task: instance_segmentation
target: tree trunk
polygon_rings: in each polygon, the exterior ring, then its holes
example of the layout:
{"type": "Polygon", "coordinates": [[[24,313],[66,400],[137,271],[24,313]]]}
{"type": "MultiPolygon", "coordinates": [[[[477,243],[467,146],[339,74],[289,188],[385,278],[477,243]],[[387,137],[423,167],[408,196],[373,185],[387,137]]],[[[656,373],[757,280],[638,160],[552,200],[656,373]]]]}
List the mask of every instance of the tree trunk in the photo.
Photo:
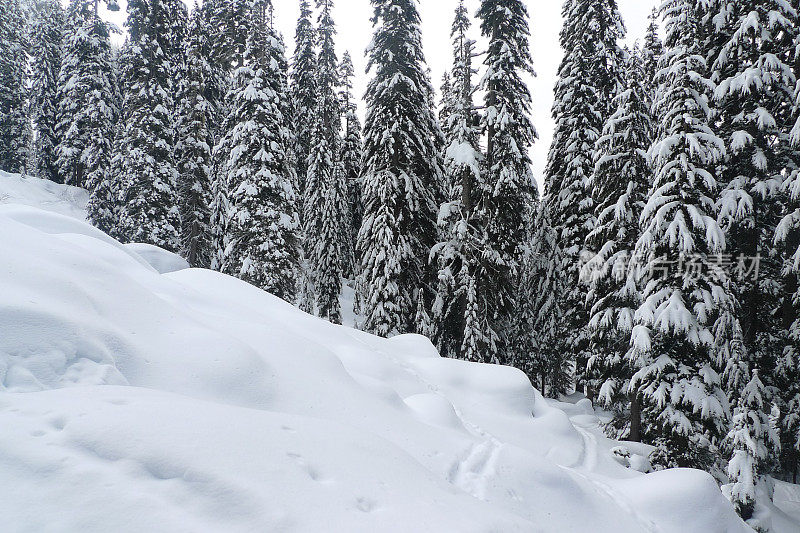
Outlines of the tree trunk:
{"type": "Polygon", "coordinates": [[[638,396],[638,392],[633,392],[630,397],[630,429],[629,440],[635,442],[641,442],[641,407],[638,396]]]}

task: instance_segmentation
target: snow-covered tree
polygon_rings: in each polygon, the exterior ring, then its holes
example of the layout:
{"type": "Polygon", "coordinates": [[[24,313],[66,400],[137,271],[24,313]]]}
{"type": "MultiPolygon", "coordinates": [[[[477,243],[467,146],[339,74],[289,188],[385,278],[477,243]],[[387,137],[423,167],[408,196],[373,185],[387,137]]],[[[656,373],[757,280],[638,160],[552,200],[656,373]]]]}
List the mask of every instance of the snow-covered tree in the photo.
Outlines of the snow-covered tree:
{"type": "Polygon", "coordinates": [[[575,360],[579,387],[585,385],[582,378],[589,355],[587,330],[586,287],[578,281],[582,253],[586,236],[592,228],[591,178],[594,168],[594,146],[601,134],[605,121],[612,112],[611,105],[620,85],[623,53],[618,42],[625,32],[616,0],[566,0],[563,11],[564,23],[560,38],[564,56],[558,71],[553,116],[556,124],[545,173],[545,218],[556,233],[557,264],[547,270],[556,276],[542,290],[554,294],[564,315],[555,319],[555,330],[537,333],[541,335],[555,334],[555,338],[544,338],[543,342],[557,347],[554,353],[568,364],[568,360],[575,360]]]}
{"type": "Polygon", "coordinates": [[[358,287],[365,317],[364,329],[383,336],[416,331],[414,323],[418,289],[431,294],[432,271],[428,267],[429,252],[436,240],[436,199],[440,197],[441,170],[439,141],[441,134],[432,105],[433,91],[426,71],[421,39],[420,20],[415,0],[372,0],[375,32],[368,53],[368,68],[373,73],[366,94],[366,118],[364,132],[364,217],[357,244],[362,266],[358,287]]]}
{"type": "MultiPolygon", "coordinates": [[[[783,259],[785,280],[785,294],[783,310],[783,324],[786,329],[788,342],[778,360],[776,374],[780,377],[781,391],[781,459],[782,467],[789,479],[796,483],[800,472],[800,163],[800,157],[793,157],[788,161],[784,186],[784,216],[776,228],[775,243],[780,247],[783,259]]],[[[797,84],[794,96],[794,105],[791,110],[793,126],[789,131],[789,145],[797,154],[800,149],[800,84],[797,84]]],[[[792,59],[795,78],[800,78],[800,33],[795,33],[795,47],[790,49],[788,57],[792,59]]]]}
{"type": "Polygon", "coordinates": [[[27,144],[25,140],[25,131],[28,118],[26,114],[26,101],[27,97],[25,82],[27,63],[25,37],[25,22],[19,0],[0,0],[0,169],[10,172],[23,172],[27,159],[27,144]]]}
{"type": "Polygon", "coordinates": [[[213,64],[219,66],[224,72],[230,72],[242,63],[249,31],[250,21],[249,15],[250,9],[250,0],[206,0],[203,5],[210,32],[211,55],[210,59],[213,64]]]}
{"type": "Polygon", "coordinates": [[[341,291],[343,266],[342,226],[350,227],[347,202],[346,185],[338,157],[341,149],[341,106],[336,90],[338,83],[338,61],[336,56],[334,38],[336,32],[332,17],[332,0],[317,0],[317,6],[320,10],[317,33],[319,40],[319,48],[314,75],[316,82],[315,106],[311,115],[313,127],[310,139],[307,172],[304,191],[303,212],[304,235],[306,240],[306,256],[309,260],[310,274],[317,295],[316,310],[318,315],[336,322],[341,320],[339,297],[341,291]]]}
{"type": "Polygon", "coordinates": [[[175,156],[179,176],[178,180],[179,204],[181,219],[180,252],[193,267],[207,268],[211,265],[212,255],[211,208],[213,171],[212,148],[213,141],[211,128],[214,120],[212,106],[206,98],[208,84],[213,78],[212,68],[204,56],[207,45],[208,34],[200,8],[196,4],[193,10],[186,48],[186,60],[178,89],[178,110],[177,114],[175,156]]]}
{"type": "Polygon", "coordinates": [[[317,58],[315,50],[317,43],[316,31],[312,22],[312,10],[310,0],[300,0],[300,15],[297,22],[295,37],[295,49],[291,64],[291,79],[292,99],[294,114],[294,128],[296,139],[295,151],[297,159],[297,171],[299,194],[304,195],[308,168],[308,161],[311,149],[317,98],[316,82],[317,78],[317,58]]]}
{"type": "Polygon", "coordinates": [[[581,275],[589,286],[588,301],[590,306],[591,356],[588,362],[587,378],[590,388],[598,392],[598,399],[622,415],[630,402],[629,439],[640,441],[640,421],[633,418],[638,412],[639,391],[629,386],[633,371],[627,358],[635,312],[641,303],[637,283],[637,264],[634,254],[639,235],[639,221],[652,181],[652,172],[646,152],[652,143],[654,126],[641,53],[637,48],[629,59],[625,77],[625,87],[615,99],[616,111],[606,122],[595,149],[595,168],[592,180],[595,226],[586,239],[586,248],[590,255],[581,275]]]}
{"type": "Polygon", "coordinates": [[[664,51],[663,43],[659,35],[658,13],[658,9],[654,8],[652,12],[648,18],[649,22],[642,46],[642,65],[643,77],[642,81],[646,86],[650,95],[654,94],[658,84],[659,63],[664,51]]]}
{"type": "Polygon", "coordinates": [[[758,520],[753,517],[756,504],[756,485],[768,483],[764,474],[768,469],[780,444],[778,435],[769,417],[769,402],[765,398],[765,387],[761,380],[757,369],[752,369],[747,383],[741,391],[732,421],[732,426],[723,444],[732,452],[727,469],[729,484],[723,486],[723,492],[733,504],[738,514],[757,531],[764,531],[758,520]]]}
{"type": "Polygon", "coordinates": [[[453,114],[453,110],[456,96],[454,90],[454,85],[450,71],[445,71],[442,77],[442,81],[440,87],[440,94],[441,96],[439,105],[438,116],[440,124],[447,146],[452,143],[452,135],[450,131],[450,120],[453,114]]]}
{"type": "Polygon", "coordinates": [[[58,79],[61,66],[62,44],[65,30],[63,9],[59,0],[32,0],[27,30],[30,60],[30,118],[35,131],[34,149],[36,166],[33,170],[38,177],[62,183],[57,163],[57,152],[58,138],[56,131],[58,104],[58,79]]]}
{"type": "Polygon", "coordinates": [[[119,97],[115,68],[109,40],[109,28],[99,17],[96,3],[83,0],[73,0],[66,13],[70,31],[66,33],[58,82],[58,116],[56,130],[59,141],[57,148],[59,175],[67,184],[88,188],[92,193],[94,201],[88,206],[90,220],[106,232],[112,229],[95,205],[118,200],[109,198],[110,193],[112,145],[115,124],[119,115],[119,97]]]}
{"type": "Polygon", "coordinates": [[[223,170],[228,202],[224,255],[221,267],[226,272],[291,302],[296,300],[300,255],[300,226],[296,208],[294,176],[287,154],[293,138],[289,130],[287,70],[284,45],[272,26],[271,3],[265,0],[255,0],[252,5],[250,27],[243,65],[235,69],[233,85],[227,97],[231,111],[231,129],[221,141],[217,151],[228,156],[223,170]]]}
{"type": "Polygon", "coordinates": [[[440,117],[447,121],[445,137],[448,144],[445,153],[445,183],[448,189],[446,201],[440,209],[439,222],[442,239],[434,248],[432,253],[438,268],[438,291],[433,309],[436,326],[435,339],[442,355],[482,362],[484,355],[494,354],[498,335],[490,330],[483,300],[476,281],[483,247],[486,242],[486,221],[477,210],[478,201],[485,188],[481,163],[483,159],[479,144],[478,116],[474,104],[475,85],[473,80],[476,72],[472,62],[476,43],[467,36],[471,23],[463,0],[457,7],[451,33],[454,51],[452,74],[445,79],[440,117]]]}
{"type": "Polygon", "coordinates": [[[726,238],[716,219],[716,179],[710,171],[725,153],[724,143],[709,126],[709,81],[700,74],[706,66],[695,37],[698,23],[693,0],[666,0],[661,8],[666,20],[666,52],[661,62],[665,75],[654,106],[661,129],[651,151],[656,170],[655,179],[642,215],[642,234],[636,247],[647,266],[647,277],[632,336],[631,364],[638,369],[631,382],[642,394],[643,417],[664,462],[671,466],[711,467],[714,450],[727,428],[727,400],[721,388],[720,369],[715,358],[714,317],[729,300],[724,283],[724,273],[715,273],[704,267],[713,255],[723,253],[726,238]]]}
{"type": "Polygon", "coordinates": [[[180,249],[180,216],[178,204],[178,172],[174,158],[175,135],[174,118],[173,70],[178,68],[172,40],[181,37],[175,34],[174,21],[178,16],[172,10],[185,10],[183,4],[178,5],[172,0],[131,0],[128,4],[128,16],[126,24],[129,34],[129,43],[122,57],[124,74],[123,81],[124,100],[122,117],[123,123],[117,149],[123,154],[116,179],[124,184],[125,216],[123,234],[129,241],[149,243],[176,252],[180,249]]]}
{"type": "Polygon", "coordinates": [[[352,259],[352,264],[344,270],[344,274],[351,279],[356,276],[356,266],[359,262],[355,255],[355,242],[363,217],[363,207],[361,185],[361,171],[362,149],[361,124],[358,114],[357,101],[353,93],[353,81],[355,74],[351,56],[349,52],[345,52],[340,67],[341,98],[344,115],[345,129],[340,155],[341,167],[347,190],[350,224],[350,228],[343,228],[345,234],[342,238],[346,240],[346,256],[352,259]]]}
{"type": "Polygon", "coordinates": [[[486,347],[485,359],[502,363],[511,361],[510,340],[502,333],[512,324],[516,307],[519,267],[526,239],[529,220],[525,220],[529,205],[537,201],[538,192],[531,172],[529,150],[538,135],[531,121],[531,95],[524,77],[533,73],[529,41],[529,16],[525,3],[520,0],[483,0],[477,14],[482,34],[489,42],[485,60],[486,70],[479,87],[485,92],[485,111],[482,124],[486,131],[485,176],[482,181],[485,185],[479,193],[478,209],[484,222],[481,231],[485,232],[484,251],[475,278],[477,290],[487,325],[487,335],[497,337],[497,342],[486,347]]]}
{"type": "Polygon", "coordinates": [[[776,357],[783,349],[785,338],[780,310],[784,294],[782,283],[782,259],[774,243],[775,231],[782,215],[784,169],[796,153],[786,140],[788,114],[784,111],[791,108],[796,80],[790,64],[783,59],[783,51],[791,46],[794,10],[786,3],[749,0],[720,0],[715,17],[717,35],[725,36],[725,40],[719,40],[719,53],[714,62],[712,76],[718,83],[714,94],[719,118],[717,130],[726,142],[728,156],[718,167],[718,179],[722,187],[720,198],[720,223],[726,231],[727,253],[734,257],[758,258],[758,272],[747,276],[737,274],[732,281],[734,294],[740,303],[740,318],[746,347],[762,372],[769,403],[777,392],[774,381],[776,357]]]}

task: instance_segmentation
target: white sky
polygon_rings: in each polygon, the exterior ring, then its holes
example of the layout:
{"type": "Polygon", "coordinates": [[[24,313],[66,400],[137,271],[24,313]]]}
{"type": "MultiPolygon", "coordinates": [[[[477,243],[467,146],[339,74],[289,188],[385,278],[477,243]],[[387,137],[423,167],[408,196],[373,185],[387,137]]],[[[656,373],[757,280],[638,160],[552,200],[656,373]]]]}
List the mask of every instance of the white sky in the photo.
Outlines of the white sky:
{"type": "MultiPolygon", "coordinates": [[[[561,26],[561,0],[526,0],[531,18],[532,41],[531,46],[535,68],[538,76],[530,85],[534,101],[533,121],[541,137],[532,150],[534,176],[541,182],[548,150],[552,137],[553,123],[550,116],[557,68],[561,58],[558,36],[561,26]]],[[[370,20],[372,13],[369,0],[336,0],[335,5],[334,20],[338,29],[337,46],[340,57],[348,49],[353,57],[357,75],[356,86],[356,96],[360,98],[366,86],[367,78],[363,73],[366,65],[364,51],[370,42],[372,31],[370,20]]],[[[438,91],[443,72],[450,68],[452,54],[449,34],[454,11],[459,0],[419,0],[425,55],[432,72],[434,85],[438,91]]],[[[628,31],[628,43],[642,39],[647,25],[647,16],[659,0],[618,0],[628,31]]],[[[299,0],[273,0],[279,28],[284,35],[290,54],[293,48],[294,31],[299,11],[299,0]]],[[[467,0],[468,7],[474,14],[477,10],[480,0],[467,0]]],[[[121,25],[122,13],[110,18],[121,25]]],[[[478,21],[474,26],[474,37],[478,37],[478,21]]],[[[123,14],[126,6],[121,2],[123,14]]]]}

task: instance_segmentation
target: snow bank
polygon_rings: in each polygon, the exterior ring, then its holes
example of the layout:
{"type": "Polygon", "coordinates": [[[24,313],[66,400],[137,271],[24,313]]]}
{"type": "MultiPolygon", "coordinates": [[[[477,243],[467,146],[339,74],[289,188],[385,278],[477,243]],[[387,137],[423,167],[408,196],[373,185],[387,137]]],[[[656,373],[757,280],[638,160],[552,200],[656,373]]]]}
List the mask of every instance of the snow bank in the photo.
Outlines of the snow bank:
{"type": "Polygon", "coordinates": [[[4,531],[206,531],[479,532],[550,531],[637,532],[642,531],[747,532],[708,475],[691,470],[644,475],[619,465],[609,450],[618,444],[601,436],[589,405],[574,409],[543,399],[515,369],[441,359],[427,339],[413,335],[382,339],[313,318],[272,296],[232,278],[209,271],[190,269],[162,251],[121,245],[81,221],[79,204],[50,202],[63,196],[65,188],[2,174],[0,190],[17,187],[12,197],[45,207],[59,205],[56,213],[18,205],[0,205],[0,444],[0,510],[4,531]]]}

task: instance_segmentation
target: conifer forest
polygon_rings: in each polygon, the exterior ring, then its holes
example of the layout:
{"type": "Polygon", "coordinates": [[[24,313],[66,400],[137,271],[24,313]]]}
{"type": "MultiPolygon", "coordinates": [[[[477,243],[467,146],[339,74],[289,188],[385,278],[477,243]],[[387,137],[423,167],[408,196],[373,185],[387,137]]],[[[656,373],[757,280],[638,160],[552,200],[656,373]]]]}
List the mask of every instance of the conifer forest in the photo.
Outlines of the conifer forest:
{"type": "MultiPolygon", "coordinates": [[[[0,0],[0,170],[87,191],[86,220],[113,241],[156,247],[181,257],[194,271],[209,270],[239,279],[323,320],[387,339],[426,336],[442,358],[476,363],[474,382],[486,384],[496,365],[516,368],[548,402],[583,397],[604,414],[602,432],[608,439],[646,445],[649,472],[689,467],[709,473],[742,521],[758,531],[771,531],[758,502],[772,498],[774,483],[797,484],[800,473],[800,2],[796,0],[664,0],[652,12],[644,35],[629,36],[617,0],[563,0],[559,63],[552,112],[555,127],[542,175],[533,170],[531,151],[540,141],[531,111],[539,96],[531,88],[538,51],[531,43],[539,2],[519,0],[454,1],[450,19],[439,26],[451,40],[450,68],[435,81],[425,59],[419,4],[436,0],[370,0],[372,41],[366,50],[342,50],[334,0],[208,0],[190,6],[182,0],[33,0],[0,0]],[[294,35],[283,35],[274,19],[290,3],[300,5],[294,35]],[[123,9],[125,26],[114,26],[100,14],[123,9]],[[363,55],[366,72],[353,65],[363,55]]],[[[0,338],[0,392],[4,386],[3,344],[0,338]]]]}

